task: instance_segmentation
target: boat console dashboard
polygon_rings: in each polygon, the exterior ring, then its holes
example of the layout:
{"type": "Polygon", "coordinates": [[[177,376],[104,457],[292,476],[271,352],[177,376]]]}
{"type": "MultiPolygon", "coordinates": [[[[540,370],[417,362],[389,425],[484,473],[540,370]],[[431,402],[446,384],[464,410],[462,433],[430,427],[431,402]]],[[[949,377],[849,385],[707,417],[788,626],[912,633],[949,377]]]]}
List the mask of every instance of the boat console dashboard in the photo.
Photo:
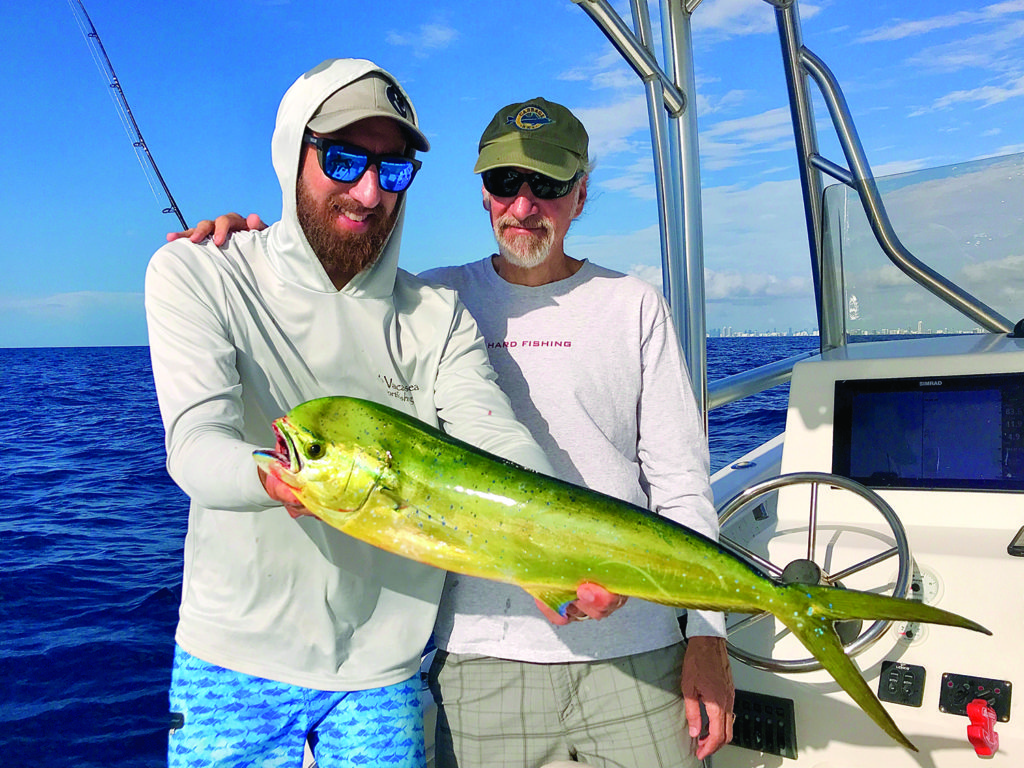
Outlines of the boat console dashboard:
{"type": "MultiPolygon", "coordinates": [[[[1001,740],[991,759],[993,765],[1024,765],[1024,713],[1016,711],[1011,690],[1024,679],[1024,661],[1018,647],[1024,613],[1024,421],[1024,340],[993,333],[852,344],[798,364],[793,371],[780,471],[835,473],[869,486],[892,507],[907,533],[913,574],[908,596],[974,619],[992,631],[992,637],[949,627],[895,623],[855,660],[869,685],[920,752],[917,756],[894,743],[870,721],[824,671],[785,674],[732,662],[738,691],[737,732],[754,718],[760,723],[742,749],[731,745],[715,756],[715,766],[815,766],[819,768],[852,768],[867,765],[950,768],[969,765],[981,755],[970,735],[983,726],[1001,740]],[[765,730],[760,726],[771,719],[785,727],[765,730]],[[985,701],[984,714],[970,709],[978,701],[985,701]]],[[[842,586],[892,593],[898,568],[892,559],[859,571],[857,567],[894,545],[895,537],[881,515],[858,495],[827,485],[782,487],[775,499],[729,521],[722,533],[773,563],[784,564],[813,555],[829,574],[846,573],[842,586]],[[815,507],[817,535],[809,539],[809,511],[815,507]]],[[[806,658],[807,652],[778,627],[745,630],[734,642],[762,656],[806,658]]]]}

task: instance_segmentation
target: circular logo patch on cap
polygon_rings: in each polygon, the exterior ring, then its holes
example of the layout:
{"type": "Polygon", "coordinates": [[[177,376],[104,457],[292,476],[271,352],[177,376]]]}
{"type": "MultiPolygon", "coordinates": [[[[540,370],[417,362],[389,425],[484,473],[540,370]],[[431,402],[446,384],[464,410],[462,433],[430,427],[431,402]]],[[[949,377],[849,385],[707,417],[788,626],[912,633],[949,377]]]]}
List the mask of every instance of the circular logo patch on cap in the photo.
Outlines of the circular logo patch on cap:
{"type": "Polygon", "coordinates": [[[387,98],[396,111],[404,118],[408,118],[408,104],[405,98],[395,85],[388,85],[386,92],[387,98]]]}
{"type": "Polygon", "coordinates": [[[510,116],[506,118],[506,125],[514,124],[519,130],[529,131],[536,130],[546,125],[554,122],[546,113],[543,109],[532,105],[523,108],[514,116],[510,116]]]}

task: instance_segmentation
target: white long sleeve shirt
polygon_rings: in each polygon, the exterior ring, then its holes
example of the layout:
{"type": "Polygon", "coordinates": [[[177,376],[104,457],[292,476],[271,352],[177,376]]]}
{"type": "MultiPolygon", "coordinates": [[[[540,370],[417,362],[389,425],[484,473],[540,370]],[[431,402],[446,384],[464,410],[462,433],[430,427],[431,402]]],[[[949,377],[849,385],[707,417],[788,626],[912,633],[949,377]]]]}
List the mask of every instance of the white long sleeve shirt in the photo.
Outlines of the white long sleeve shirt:
{"type": "MultiPolygon", "coordinates": [[[[455,288],[478,321],[501,386],[511,400],[515,412],[548,455],[557,477],[629,501],[717,539],[718,525],[710,491],[707,443],[666,301],[650,284],[586,262],[569,278],[542,286],[522,286],[503,281],[488,258],[463,266],[430,270],[421,276],[455,288]]],[[[666,647],[681,638],[676,610],[633,598],[606,620],[553,626],[539,614],[532,598],[516,588],[451,573],[442,599],[436,634],[438,646],[448,651],[535,662],[562,662],[612,658],[666,647]]],[[[687,634],[724,636],[724,616],[718,612],[689,611],[687,634]]]]}
{"type": "Polygon", "coordinates": [[[235,235],[223,248],[179,240],[162,247],[152,258],[146,277],[146,303],[154,377],[165,429],[169,473],[191,499],[185,548],[182,599],[176,640],[187,652],[212,663],[249,674],[321,690],[354,690],[393,684],[414,675],[432,628],[445,573],[365,545],[310,517],[296,520],[269,498],[260,483],[251,451],[275,446],[271,422],[302,401],[341,393],[388,404],[473,444],[542,471],[551,472],[543,453],[514,418],[507,399],[496,385],[478,327],[452,291],[430,287],[397,267],[403,213],[378,262],[337,291],[308,245],[295,215],[295,187],[303,127],[322,101],[341,86],[375,68],[371,63],[344,59],[298,80],[283,98],[273,139],[273,154],[283,193],[283,219],[264,232],[235,235]]]}

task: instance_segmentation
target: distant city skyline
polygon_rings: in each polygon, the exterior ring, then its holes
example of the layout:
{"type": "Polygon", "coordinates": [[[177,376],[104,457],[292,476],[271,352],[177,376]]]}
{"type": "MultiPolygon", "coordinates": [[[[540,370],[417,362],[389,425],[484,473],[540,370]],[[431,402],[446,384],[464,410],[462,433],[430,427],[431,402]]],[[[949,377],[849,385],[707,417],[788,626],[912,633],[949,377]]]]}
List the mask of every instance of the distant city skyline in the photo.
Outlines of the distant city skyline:
{"type": "MultiPolygon", "coordinates": [[[[817,328],[794,329],[790,328],[785,331],[774,329],[759,330],[755,329],[736,329],[731,326],[724,326],[719,328],[709,329],[705,335],[709,338],[773,337],[797,337],[818,336],[819,332],[817,328]]],[[[967,335],[985,333],[981,327],[976,327],[970,330],[960,330],[944,328],[938,329],[883,328],[866,330],[847,330],[847,336],[881,336],[924,335],[928,336],[943,335],[967,335]]]]}

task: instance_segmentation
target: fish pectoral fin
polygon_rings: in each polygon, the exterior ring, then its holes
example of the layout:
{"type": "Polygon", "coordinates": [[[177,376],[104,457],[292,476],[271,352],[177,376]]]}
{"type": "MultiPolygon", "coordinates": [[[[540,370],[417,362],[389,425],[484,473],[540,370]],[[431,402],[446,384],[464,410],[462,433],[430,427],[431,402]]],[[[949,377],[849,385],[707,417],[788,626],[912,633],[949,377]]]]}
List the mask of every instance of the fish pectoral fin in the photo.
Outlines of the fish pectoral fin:
{"type": "Polygon", "coordinates": [[[561,616],[566,617],[566,609],[569,603],[578,598],[575,591],[546,588],[537,588],[535,589],[525,589],[529,594],[546,605],[561,616]]]}

